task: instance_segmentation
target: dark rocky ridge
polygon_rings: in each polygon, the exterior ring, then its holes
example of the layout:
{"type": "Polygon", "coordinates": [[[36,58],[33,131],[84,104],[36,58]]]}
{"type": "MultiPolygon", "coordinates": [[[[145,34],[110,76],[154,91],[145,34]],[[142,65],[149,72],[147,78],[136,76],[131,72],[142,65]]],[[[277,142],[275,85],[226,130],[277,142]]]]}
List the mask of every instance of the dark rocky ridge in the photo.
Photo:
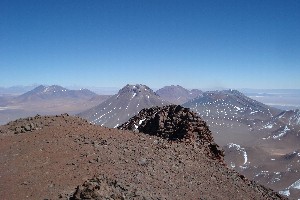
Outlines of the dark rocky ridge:
{"type": "Polygon", "coordinates": [[[173,141],[183,141],[197,146],[203,148],[207,155],[214,159],[223,160],[224,155],[223,150],[219,149],[219,147],[213,140],[211,132],[205,122],[194,112],[190,111],[190,109],[177,105],[168,105],[170,106],[158,107],[153,107],[148,109],[144,109],[139,112],[139,114],[131,118],[130,120],[117,128],[122,129],[142,132],[151,135],[155,135],[173,141]]]}

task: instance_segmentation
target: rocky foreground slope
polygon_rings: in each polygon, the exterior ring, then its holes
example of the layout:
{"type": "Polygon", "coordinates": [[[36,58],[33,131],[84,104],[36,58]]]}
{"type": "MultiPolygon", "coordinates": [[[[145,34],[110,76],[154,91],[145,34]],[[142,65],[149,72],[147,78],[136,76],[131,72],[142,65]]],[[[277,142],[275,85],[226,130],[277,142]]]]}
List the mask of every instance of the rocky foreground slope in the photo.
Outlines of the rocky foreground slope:
{"type": "Polygon", "coordinates": [[[162,119],[163,113],[167,115],[161,130],[176,130],[177,126],[189,129],[188,124],[195,125],[190,127],[191,132],[187,131],[182,135],[175,131],[175,136],[172,132],[156,134],[150,131],[146,134],[125,130],[111,129],[91,124],[79,118],[66,115],[56,116],[39,116],[14,121],[0,127],[0,195],[2,199],[137,199],[278,199],[285,198],[269,189],[248,180],[243,176],[224,166],[222,151],[218,149],[207,127],[203,121],[188,110],[181,107],[171,107],[155,108],[157,113],[144,110],[144,115],[131,121],[138,122],[140,130],[148,124],[155,123],[155,119],[162,119]],[[210,148],[211,144],[217,148],[210,148]],[[152,119],[147,118],[154,115],[152,119]]]}

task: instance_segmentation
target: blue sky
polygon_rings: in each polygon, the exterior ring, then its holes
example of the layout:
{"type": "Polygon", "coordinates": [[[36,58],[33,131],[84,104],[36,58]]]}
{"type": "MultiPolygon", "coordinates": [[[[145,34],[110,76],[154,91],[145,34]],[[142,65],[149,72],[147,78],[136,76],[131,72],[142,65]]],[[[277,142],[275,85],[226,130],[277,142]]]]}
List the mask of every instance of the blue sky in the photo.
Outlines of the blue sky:
{"type": "Polygon", "coordinates": [[[40,84],[58,84],[64,86],[79,85],[77,86],[120,87],[128,83],[142,83],[154,88],[158,88],[167,85],[178,84],[188,88],[211,88],[215,87],[234,88],[289,88],[300,89],[300,1],[296,0],[209,0],[205,1],[173,0],[33,0],[20,1],[11,0],[0,0],[0,69],[1,75],[0,86],[40,84]]]}

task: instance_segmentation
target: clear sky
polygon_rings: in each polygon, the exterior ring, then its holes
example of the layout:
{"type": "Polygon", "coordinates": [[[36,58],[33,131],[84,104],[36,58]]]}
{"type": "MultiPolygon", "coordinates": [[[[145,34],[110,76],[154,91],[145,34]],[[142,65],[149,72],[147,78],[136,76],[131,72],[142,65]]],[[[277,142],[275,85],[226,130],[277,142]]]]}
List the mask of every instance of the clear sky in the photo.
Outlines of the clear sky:
{"type": "Polygon", "coordinates": [[[184,0],[27,0],[0,0],[0,86],[40,84],[58,84],[64,86],[76,85],[80,86],[121,87],[128,83],[142,83],[154,88],[158,88],[167,85],[178,84],[188,88],[206,88],[215,87],[238,88],[289,88],[300,89],[300,0],[198,0],[192,1],[184,0]]]}

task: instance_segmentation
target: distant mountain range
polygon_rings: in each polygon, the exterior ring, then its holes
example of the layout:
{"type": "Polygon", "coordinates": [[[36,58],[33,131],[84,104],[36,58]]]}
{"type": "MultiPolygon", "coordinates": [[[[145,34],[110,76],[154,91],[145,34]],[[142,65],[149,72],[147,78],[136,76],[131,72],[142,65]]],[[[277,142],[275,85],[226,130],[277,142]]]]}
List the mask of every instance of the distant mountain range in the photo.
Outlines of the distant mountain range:
{"type": "Polygon", "coordinates": [[[157,94],[164,99],[174,104],[176,104],[180,105],[202,94],[203,93],[201,90],[195,89],[190,90],[186,89],[181,86],[177,85],[178,86],[172,85],[170,86],[166,86],[156,91],[157,94]]]}
{"type": "Polygon", "coordinates": [[[139,84],[135,85],[129,85],[129,84],[124,87],[115,95],[111,97],[104,102],[86,111],[79,113],[78,116],[86,119],[92,123],[108,127],[117,127],[125,122],[131,117],[135,115],[144,108],[149,108],[155,106],[162,106],[171,104],[159,96],[151,89],[147,86],[139,84]]]}
{"type": "Polygon", "coordinates": [[[192,120],[199,117],[184,115],[186,107],[198,114],[208,125],[216,142],[225,149],[225,159],[228,166],[257,181],[293,198],[300,198],[298,194],[297,185],[300,176],[297,172],[300,168],[300,158],[296,152],[300,152],[300,142],[299,138],[300,130],[300,110],[293,110],[285,111],[265,104],[251,98],[236,90],[207,91],[203,92],[199,90],[188,90],[180,86],[166,86],[154,92],[147,86],[139,84],[135,85],[126,85],[114,96],[98,95],[88,90],[69,90],[60,86],[40,86],[17,97],[5,96],[0,97],[4,106],[0,112],[0,123],[2,113],[4,117],[11,116],[15,117],[21,114],[23,118],[26,113],[32,115],[36,113],[55,113],[68,112],[72,114],[79,113],[78,116],[86,119],[91,123],[112,128],[117,127],[131,119],[131,123],[125,129],[153,134],[157,132],[163,136],[175,131],[179,135],[183,129],[191,138],[194,133],[182,124],[181,120],[188,116],[192,120]],[[166,105],[182,103],[184,108],[180,107],[169,107],[158,115],[157,110],[166,105]],[[176,108],[178,108],[180,118],[173,118],[173,111],[177,112],[176,108]],[[10,106],[21,106],[21,109],[9,110],[10,106]],[[149,117],[149,122],[144,120],[145,116],[149,117]],[[169,128],[175,124],[177,128],[169,128]]]}
{"type": "Polygon", "coordinates": [[[9,121],[17,119],[17,118],[31,116],[37,114],[59,114],[69,112],[67,113],[74,114],[92,107],[106,100],[111,95],[98,95],[91,91],[86,89],[74,90],[70,90],[63,87],[57,85],[47,86],[40,85],[25,93],[20,95],[4,95],[0,96],[0,124],[3,124],[9,121]]]}

